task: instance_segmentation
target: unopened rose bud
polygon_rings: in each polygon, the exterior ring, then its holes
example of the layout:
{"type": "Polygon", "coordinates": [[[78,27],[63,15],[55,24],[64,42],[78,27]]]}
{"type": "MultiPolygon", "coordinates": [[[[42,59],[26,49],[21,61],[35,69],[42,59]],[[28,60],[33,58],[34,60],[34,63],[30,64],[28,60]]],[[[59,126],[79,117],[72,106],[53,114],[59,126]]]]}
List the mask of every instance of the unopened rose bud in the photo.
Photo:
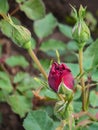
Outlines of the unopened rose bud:
{"type": "Polygon", "coordinates": [[[90,36],[90,31],[88,27],[84,21],[82,20],[81,20],[77,22],[73,28],[72,33],[72,35],[75,41],[76,40],[78,42],[78,46],[82,46],[84,44],[89,40],[90,36]]]}
{"type": "Polygon", "coordinates": [[[72,30],[72,33],[73,39],[77,41],[77,44],[79,48],[83,47],[89,39],[90,37],[90,31],[88,27],[83,19],[85,18],[86,10],[86,8],[84,8],[83,9],[82,4],[79,9],[79,11],[78,11],[73,7],[72,6],[74,13],[74,15],[76,19],[76,23],[72,30]]]}
{"type": "Polygon", "coordinates": [[[62,85],[62,83],[64,87],[69,90],[72,90],[74,86],[74,79],[70,69],[68,68],[66,64],[62,63],[63,64],[59,64],[55,62],[52,64],[52,66],[49,73],[48,80],[49,86],[56,92],[58,92],[60,88],[62,85]]]}
{"type": "Polygon", "coordinates": [[[11,30],[12,34],[10,35],[12,35],[11,39],[15,42],[14,43],[21,47],[25,48],[26,49],[32,48],[31,47],[31,35],[30,31],[26,28],[20,25],[16,25],[12,20],[10,16],[9,15],[5,17],[5,20],[11,25],[12,31],[11,30]]]}
{"type": "Polygon", "coordinates": [[[31,46],[31,34],[29,30],[24,27],[20,25],[15,25],[13,28],[13,36],[12,34],[14,42],[19,46],[25,48],[25,49],[29,49],[31,46]]]}

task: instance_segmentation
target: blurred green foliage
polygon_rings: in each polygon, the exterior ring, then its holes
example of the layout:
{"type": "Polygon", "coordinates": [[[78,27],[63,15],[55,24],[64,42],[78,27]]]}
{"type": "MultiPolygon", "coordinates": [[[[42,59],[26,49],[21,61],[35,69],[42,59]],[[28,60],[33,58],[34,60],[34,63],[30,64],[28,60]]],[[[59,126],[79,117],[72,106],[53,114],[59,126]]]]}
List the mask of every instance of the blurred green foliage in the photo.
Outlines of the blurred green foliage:
{"type": "MultiPolygon", "coordinates": [[[[51,102],[55,102],[59,99],[58,98],[57,94],[50,89],[46,81],[40,76],[36,78],[28,73],[20,70],[14,75],[9,74],[5,71],[2,68],[2,63],[0,66],[0,102],[7,102],[15,113],[19,114],[20,117],[25,117],[26,113],[27,115],[23,124],[25,130],[53,130],[58,127],[60,123],[59,121],[51,110],[50,108],[48,109],[47,105],[38,106],[38,110],[32,110],[33,108],[33,104],[32,100],[33,100],[35,95],[32,91],[36,92],[36,91],[40,90],[38,94],[39,94],[39,97],[46,100],[46,102],[50,101],[51,102]],[[50,113],[51,117],[49,117],[48,113],[50,113]]],[[[57,60],[56,51],[57,49],[59,53],[62,61],[62,62],[66,62],[66,63],[70,68],[75,78],[78,77],[79,73],[78,56],[78,51],[77,44],[72,38],[72,27],[68,25],[60,23],[58,21],[53,15],[52,13],[45,14],[45,6],[42,0],[16,0],[17,4],[19,4],[19,9],[25,13],[27,18],[32,21],[32,28],[36,36],[36,38],[32,34],[32,48],[36,50],[37,48],[38,43],[39,41],[39,46],[37,51],[41,52],[44,54],[44,58],[42,57],[41,56],[40,61],[43,66],[47,72],[48,74],[51,63],[50,59],[57,60]],[[51,37],[53,33],[54,33],[57,28],[59,32],[62,35],[64,35],[68,42],[64,43],[64,41],[57,38],[55,38],[51,37]]],[[[85,81],[88,82],[88,77],[90,74],[91,79],[91,83],[95,83],[94,87],[96,88],[98,81],[98,52],[97,54],[98,46],[98,39],[97,39],[91,43],[90,39],[86,48],[85,46],[84,55],[84,59],[85,81]]],[[[13,68],[18,66],[24,69],[30,67],[28,62],[24,56],[18,55],[11,55],[5,60],[5,64],[10,67],[13,68]]],[[[77,83],[75,83],[75,87],[76,89],[74,95],[73,105],[74,109],[74,113],[78,113],[82,111],[81,94],[81,87],[77,88],[77,83]]],[[[98,110],[98,104],[97,99],[98,101],[98,96],[97,91],[93,90],[93,92],[91,89],[90,94],[90,106],[89,111],[95,115],[98,110]]],[[[2,19],[0,21],[0,28],[3,34],[13,40],[12,33],[12,26],[6,20],[2,19]]],[[[7,0],[0,0],[0,14],[7,14],[9,9],[9,5],[7,0]]],[[[92,124],[86,126],[85,124],[82,125],[78,128],[75,130],[96,130],[98,127],[98,123],[96,122],[94,123],[90,123],[92,124]]],[[[15,17],[11,17],[14,23],[18,25],[20,24],[21,26],[21,21],[15,17]]],[[[2,45],[0,45],[0,57],[2,57],[2,45]]],[[[81,116],[80,119],[76,119],[77,123],[78,124],[82,118],[81,116]]],[[[35,63],[31,63],[35,67],[34,69],[38,68],[33,64],[35,63]]],[[[91,17],[87,15],[87,19],[91,18],[91,17]]],[[[49,106],[50,107],[53,108],[54,104],[49,106]]],[[[69,130],[67,127],[64,129],[69,130]]],[[[95,26],[95,21],[94,24],[95,26]]]]}

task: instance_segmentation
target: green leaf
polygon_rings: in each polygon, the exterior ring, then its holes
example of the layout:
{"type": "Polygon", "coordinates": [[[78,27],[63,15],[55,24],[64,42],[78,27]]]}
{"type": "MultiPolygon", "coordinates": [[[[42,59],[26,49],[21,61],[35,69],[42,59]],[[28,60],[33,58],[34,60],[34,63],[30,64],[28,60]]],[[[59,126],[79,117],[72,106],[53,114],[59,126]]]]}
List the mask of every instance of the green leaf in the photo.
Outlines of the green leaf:
{"type": "Polygon", "coordinates": [[[34,30],[36,34],[39,38],[43,38],[46,37],[52,33],[54,29],[57,25],[57,21],[55,17],[50,13],[51,14],[46,15],[44,18],[34,22],[34,30]]]}
{"type": "Polygon", "coordinates": [[[22,81],[22,80],[28,76],[28,74],[23,72],[20,72],[16,74],[14,78],[14,83],[18,83],[22,81]]]}
{"type": "Polygon", "coordinates": [[[87,56],[84,55],[83,65],[85,70],[89,70],[92,69],[94,57],[92,55],[91,57],[87,56]]]}
{"type": "Polygon", "coordinates": [[[67,35],[67,37],[72,39],[72,27],[69,26],[64,24],[59,24],[59,29],[66,37],[67,35]]]}
{"type": "Polygon", "coordinates": [[[0,23],[0,28],[3,33],[4,34],[9,37],[13,36],[12,35],[12,27],[7,21],[3,20],[1,20],[0,23]]]}
{"type": "Polygon", "coordinates": [[[71,69],[72,73],[74,76],[75,78],[79,73],[79,65],[75,63],[67,63],[68,67],[71,69]]]}
{"type": "Polygon", "coordinates": [[[44,96],[50,99],[52,99],[57,100],[58,98],[57,94],[53,91],[51,90],[48,89],[50,88],[46,89],[48,88],[43,88],[40,93],[41,96],[44,96]]]}
{"type": "Polygon", "coordinates": [[[3,90],[7,91],[9,94],[13,89],[13,88],[11,84],[9,76],[4,72],[1,72],[0,70],[0,88],[3,90]]]}
{"type": "Polygon", "coordinates": [[[97,95],[96,90],[95,92],[94,90],[90,92],[90,97],[89,102],[90,100],[90,105],[93,107],[97,107],[98,105],[98,93],[97,95]]]}
{"type": "Polygon", "coordinates": [[[65,55],[64,60],[66,63],[76,63],[78,59],[77,58],[76,52],[75,54],[73,51],[70,51],[66,49],[66,52],[63,53],[65,53],[64,57],[65,55]]]}
{"type": "Polygon", "coordinates": [[[24,92],[25,97],[29,99],[30,100],[31,99],[32,100],[33,99],[33,95],[32,90],[28,89],[28,90],[24,92]]]}
{"type": "Polygon", "coordinates": [[[50,64],[50,63],[49,59],[41,59],[40,62],[44,69],[47,70],[49,68],[50,64]]]}
{"type": "Polygon", "coordinates": [[[86,17],[85,18],[86,18],[86,21],[88,21],[89,20],[90,23],[89,23],[90,26],[89,27],[91,31],[94,31],[96,27],[97,24],[97,19],[94,17],[94,14],[88,11],[86,12],[86,17]],[[91,24],[90,24],[91,23],[91,24]]]}
{"type": "Polygon", "coordinates": [[[74,95],[74,100],[78,100],[81,96],[81,92],[82,93],[80,89],[77,89],[77,90],[74,95]]]}
{"type": "Polygon", "coordinates": [[[45,14],[45,10],[44,3],[40,0],[28,0],[30,1],[26,1],[22,4],[20,4],[20,8],[23,12],[24,10],[24,12],[27,16],[29,18],[32,20],[36,20],[42,18],[45,14]]]}
{"type": "Polygon", "coordinates": [[[0,79],[0,88],[8,92],[9,94],[13,89],[11,83],[7,81],[0,79]]]}
{"type": "Polygon", "coordinates": [[[37,111],[33,111],[29,112],[25,120],[24,121],[23,125],[25,129],[26,130],[54,130],[54,126],[53,121],[47,114],[47,113],[41,110],[35,110],[37,111]]]}
{"type": "Polygon", "coordinates": [[[9,97],[7,103],[8,101],[8,103],[11,107],[14,112],[20,115],[20,117],[24,117],[26,113],[30,111],[32,103],[32,101],[27,99],[25,96],[16,95],[12,95],[10,96],[9,97]]]}
{"type": "Polygon", "coordinates": [[[17,3],[25,2],[25,0],[16,0],[17,3]]]}
{"type": "Polygon", "coordinates": [[[97,130],[98,128],[98,122],[95,122],[91,124],[89,128],[89,130],[97,130]]]}
{"type": "Polygon", "coordinates": [[[80,112],[82,109],[82,103],[78,101],[74,101],[73,104],[75,114],[76,113],[80,112]]]}
{"type": "Polygon", "coordinates": [[[65,50],[66,46],[66,44],[61,41],[53,39],[49,39],[48,41],[42,43],[40,48],[41,50],[46,52],[50,50],[51,51],[61,50],[61,51],[65,50]]]}
{"type": "MultiPolygon", "coordinates": [[[[11,24],[9,24],[6,20],[2,19],[0,22],[0,28],[3,33],[4,34],[12,39],[13,38],[12,33],[13,28],[11,24]]],[[[20,22],[17,18],[13,17],[11,17],[11,18],[15,24],[20,24],[20,22]]]]}
{"type": "Polygon", "coordinates": [[[26,73],[22,74],[22,72],[20,76],[20,73],[16,75],[14,79],[14,82],[18,82],[17,89],[18,90],[22,92],[24,92],[31,89],[35,89],[39,88],[41,84],[38,82],[32,77],[28,74],[24,74],[26,73]],[[21,80],[19,80],[19,75],[20,77],[21,80]]]}
{"type": "Polygon", "coordinates": [[[46,111],[48,114],[48,115],[52,117],[53,115],[54,117],[54,109],[52,105],[48,105],[46,106],[45,104],[43,107],[42,105],[42,110],[46,111]]]}
{"type": "Polygon", "coordinates": [[[20,55],[15,55],[17,56],[9,56],[11,57],[7,58],[6,63],[7,64],[12,67],[19,66],[23,67],[27,67],[29,64],[24,57],[20,55]]]}
{"type": "Polygon", "coordinates": [[[69,41],[67,45],[67,49],[71,51],[77,51],[78,49],[78,47],[76,41],[69,41]]]}
{"type": "Polygon", "coordinates": [[[9,7],[8,0],[0,0],[0,14],[7,14],[7,13],[9,9],[9,7]]]}
{"type": "MultiPolygon", "coordinates": [[[[98,39],[90,45],[86,50],[84,54],[84,63],[86,60],[91,61],[89,63],[91,67],[92,65],[93,69],[95,67],[98,65],[98,57],[97,59],[98,55],[98,50],[97,52],[98,48],[98,39]]],[[[89,66],[88,67],[89,69],[89,66]]]]}
{"type": "Polygon", "coordinates": [[[21,21],[17,18],[12,16],[11,18],[14,23],[18,25],[21,25],[21,21]]]}
{"type": "Polygon", "coordinates": [[[9,92],[4,90],[3,88],[1,91],[0,89],[0,102],[6,102],[8,98],[9,92]]]}
{"type": "Polygon", "coordinates": [[[95,108],[89,107],[89,112],[95,116],[96,114],[97,112],[98,114],[98,108],[95,108]]]}
{"type": "Polygon", "coordinates": [[[98,69],[96,69],[92,72],[91,76],[93,81],[97,81],[98,83],[98,69]]]}
{"type": "Polygon", "coordinates": [[[6,81],[10,81],[10,80],[9,76],[5,73],[6,72],[0,71],[0,79],[2,79],[6,81]]]}

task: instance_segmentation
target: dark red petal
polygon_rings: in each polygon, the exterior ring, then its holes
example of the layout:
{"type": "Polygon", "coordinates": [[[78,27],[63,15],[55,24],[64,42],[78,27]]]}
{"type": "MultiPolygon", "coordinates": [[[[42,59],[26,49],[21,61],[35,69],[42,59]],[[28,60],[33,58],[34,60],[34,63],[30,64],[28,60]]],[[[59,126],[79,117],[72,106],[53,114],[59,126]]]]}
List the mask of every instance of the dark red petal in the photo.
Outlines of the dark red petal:
{"type": "Polygon", "coordinates": [[[62,63],[63,64],[59,64],[55,62],[52,64],[52,66],[49,73],[48,80],[49,85],[53,90],[57,92],[59,88],[60,83],[63,81],[67,88],[68,87],[69,89],[73,89],[74,83],[74,79],[71,73],[71,71],[67,66],[66,64],[62,63]]]}
{"type": "Polygon", "coordinates": [[[58,88],[61,82],[61,79],[58,74],[54,75],[52,75],[50,74],[48,78],[48,82],[50,87],[55,91],[57,92],[58,90],[58,88]]]}
{"type": "Polygon", "coordinates": [[[74,79],[72,74],[70,73],[72,72],[67,71],[65,75],[63,75],[62,79],[63,77],[63,81],[67,88],[68,87],[69,89],[73,89],[74,85],[74,79]]]}

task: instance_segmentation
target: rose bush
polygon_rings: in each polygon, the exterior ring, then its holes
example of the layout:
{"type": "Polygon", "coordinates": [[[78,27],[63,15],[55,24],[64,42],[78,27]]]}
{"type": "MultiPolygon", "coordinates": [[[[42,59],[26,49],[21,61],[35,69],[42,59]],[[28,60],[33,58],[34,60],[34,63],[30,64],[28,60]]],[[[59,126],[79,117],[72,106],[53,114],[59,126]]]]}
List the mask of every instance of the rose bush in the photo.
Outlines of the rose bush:
{"type": "Polygon", "coordinates": [[[52,64],[52,66],[49,73],[48,80],[49,85],[56,93],[58,91],[61,83],[63,83],[66,88],[70,90],[72,90],[74,85],[74,79],[72,74],[71,71],[66,64],[62,63],[63,64],[59,64],[55,62],[52,64]]]}

